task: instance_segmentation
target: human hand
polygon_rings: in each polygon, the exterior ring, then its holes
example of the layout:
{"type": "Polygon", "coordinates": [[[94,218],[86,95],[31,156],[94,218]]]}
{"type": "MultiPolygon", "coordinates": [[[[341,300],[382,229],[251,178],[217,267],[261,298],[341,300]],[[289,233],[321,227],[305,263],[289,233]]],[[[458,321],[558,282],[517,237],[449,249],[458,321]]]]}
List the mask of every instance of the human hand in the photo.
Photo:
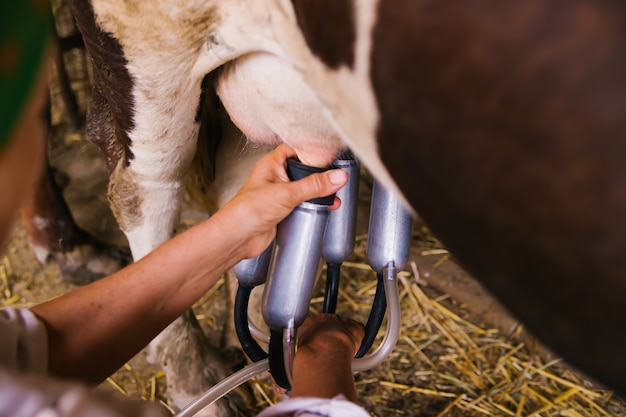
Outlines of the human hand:
{"type": "Polygon", "coordinates": [[[323,313],[314,317],[308,316],[304,322],[298,329],[298,345],[299,349],[310,349],[315,351],[322,350],[344,350],[350,352],[352,357],[356,354],[365,335],[365,330],[362,324],[352,319],[332,314],[327,314],[323,313]]]}
{"type": "Polygon", "coordinates": [[[351,369],[352,360],[359,348],[365,333],[363,325],[351,319],[331,314],[321,314],[314,317],[308,317],[298,329],[298,348],[294,359],[292,373],[293,380],[291,393],[293,397],[304,396],[311,397],[332,398],[341,393],[350,400],[356,402],[356,389],[351,369]]]}
{"type": "MultiPolygon", "coordinates": [[[[331,195],[339,190],[348,181],[347,173],[339,168],[312,175],[297,181],[290,181],[285,170],[287,158],[296,156],[295,150],[283,143],[259,160],[234,198],[219,211],[214,217],[223,223],[225,229],[232,233],[238,233],[242,240],[242,249],[241,254],[243,258],[252,258],[260,254],[270,243],[274,239],[276,232],[276,225],[290,213],[299,204],[309,199],[331,195]]],[[[336,209],[341,204],[336,197],[334,204],[329,208],[336,209]]]]}

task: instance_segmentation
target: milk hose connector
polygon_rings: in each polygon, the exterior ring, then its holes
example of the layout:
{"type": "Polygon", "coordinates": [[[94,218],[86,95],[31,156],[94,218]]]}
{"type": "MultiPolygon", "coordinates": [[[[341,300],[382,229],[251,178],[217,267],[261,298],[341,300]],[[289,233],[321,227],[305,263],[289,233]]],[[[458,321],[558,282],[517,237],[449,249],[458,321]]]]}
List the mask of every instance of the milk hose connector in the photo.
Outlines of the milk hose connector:
{"type": "MultiPolygon", "coordinates": [[[[381,363],[394,347],[398,337],[400,325],[400,308],[397,287],[397,272],[405,266],[408,259],[411,235],[412,219],[410,214],[402,205],[400,200],[375,182],[372,197],[372,207],[370,217],[369,238],[367,247],[368,261],[377,274],[384,287],[384,292],[389,310],[386,333],[380,346],[372,353],[365,357],[353,361],[352,370],[357,371],[369,370],[381,363]]],[[[267,359],[260,360],[234,374],[212,388],[192,402],[177,415],[183,417],[193,416],[199,411],[257,374],[268,370],[269,364],[267,359]]],[[[242,261],[244,263],[235,267],[236,273],[248,287],[264,282],[267,269],[264,270],[263,263],[267,264],[267,253],[271,253],[272,244],[260,257],[266,257],[264,262],[258,259],[242,261]]],[[[296,335],[287,335],[294,338],[296,335]]],[[[368,325],[372,317],[371,313],[368,325]]]]}

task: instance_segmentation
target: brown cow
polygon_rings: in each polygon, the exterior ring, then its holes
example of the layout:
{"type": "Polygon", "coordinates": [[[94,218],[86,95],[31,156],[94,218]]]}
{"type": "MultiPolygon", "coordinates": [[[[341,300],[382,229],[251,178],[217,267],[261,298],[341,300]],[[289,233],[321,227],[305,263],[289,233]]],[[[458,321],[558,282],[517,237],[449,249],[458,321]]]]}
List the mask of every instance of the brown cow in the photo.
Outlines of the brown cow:
{"type": "Polygon", "coordinates": [[[93,61],[96,87],[89,125],[92,136],[107,153],[111,172],[110,200],[137,259],[171,236],[179,208],[184,179],[196,151],[203,80],[209,79],[233,121],[253,143],[290,143],[305,163],[325,166],[342,146],[348,146],[382,183],[399,191],[453,253],[539,337],[575,365],[626,394],[626,312],[621,308],[626,298],[626,186],[622,159],[626,145],[625,4],[615,1],[454,1],[362,0],[171,1],[73,0],[73,8],[93,61]]]}

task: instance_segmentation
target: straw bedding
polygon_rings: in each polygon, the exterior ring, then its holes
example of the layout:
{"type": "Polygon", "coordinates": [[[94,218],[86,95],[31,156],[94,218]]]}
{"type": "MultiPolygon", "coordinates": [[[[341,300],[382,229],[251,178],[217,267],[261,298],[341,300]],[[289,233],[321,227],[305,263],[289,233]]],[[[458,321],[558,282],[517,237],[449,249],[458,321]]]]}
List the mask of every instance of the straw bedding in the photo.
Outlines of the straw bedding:
{"type": "MultiPolygon", "coordinates": [[[[476,415],[519,416],[626,416],[626,406],[622,400],[586,379],[543,348],[453,261],[447,252],[422,224],[415,225],[411,260],[398,279],[402,311],[400,340],[392,353],[376,370],[354,374],[361,402],[374,416],[472,416],[476,415]]],[[[71,179],[65,192],[78,224],[110,242],[125,244],[107,206],[104,192],[106,185],[106,168],[96,148],[85,140],[81,132],[69,128],[57,90],[53,90],[54,122],[57,134],[50,153],[62,174],[71,179]]],[[[40,265],[30,251],[23,231],[19,226],[6,253],[0,256],[0,306],[28,306],[71,290],[71,285],[61,283],[55,265],[40,265]]],[[[365,258],[368,202],[371,180],[364,174],[356,251],[343,266],[338,313],[366,322],[377,281],[365,258]]],[[[113,389],[130,397],[164,402],[165,383],[163,373],[147,364],[141,352],[102,385],[101,389],[113,389]]],[[[226,309],[227,287],[222,279],[194,308],[212,343],[218,344],[228,315],[226,309]]],[[[80,110],[84,114],[89,82],[84,57],[80,52],[73,52],[66,57],[74,90],[78,96],[80,110]]],[[[269,379],[265,376],[250,382],[261,409],[277,400],[269,379]]],[[[54,7],[61,26],[70,26],[62,1],[54,1],[54,7]]],[[[311,314],[321,310],[322,300],[319,293],[311,304],[311,314]]],[[[199,219],[190,213],[182,222],[188,227],[199,219]]],[[[376,341],[381,341],[385,324],[376,341]]]]}

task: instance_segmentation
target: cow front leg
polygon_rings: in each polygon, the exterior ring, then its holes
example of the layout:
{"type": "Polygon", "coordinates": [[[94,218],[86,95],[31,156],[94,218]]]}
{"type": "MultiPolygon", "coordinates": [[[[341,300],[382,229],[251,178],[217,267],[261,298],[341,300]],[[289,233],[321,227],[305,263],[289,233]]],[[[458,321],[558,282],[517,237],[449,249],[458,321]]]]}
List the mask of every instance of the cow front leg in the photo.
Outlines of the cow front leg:
{"type": "MultiPolygon", "coordinates": [[[[199,125],[194,119],[196,108],[186,108],[187,119],[174,117],[152,119],[152,123],[144,123],[141,118],[145,115],[156,114],[160,111],[137,106],[136,111],[136,126],[150,125],[151,129],[137,129],[137,134],[130,133],[130,158],[126,161],[120,160],[112,173],[109,186],[109,199],[114,213],[127,238],[135,260],[139,260],[174,235],[177,227],[186,186],[187,175],[193,158],[196,153],[199,125]],[[169,121],[169,125],[159,125],[158,120],[169,121]]],[[[167,381],[167,396],[176,410],[182,408],[193,399],[221,381],[224,376],[231,373],[230,367],[218,348],[210,344],[195,320],[193,312],[189,311],[174,322],[152,341],[148,349],[148,360],[165,370],[167,381]]],[[[249,402],[245,392],[239,392],[203,411],[206,416],[229,416],[233,414],[231,407],[233,401],[238,404],[249,402]]],[[[219,243],[207,241],[207,246],[219,243]]]]}
{"type": "Polygon", "coordinates": [[[134,261],[139,260],[173,236],[179,219],[180,209],[184,190],[183,179],[167,180],[152,179],[130,169],[120,167],[112,173],[109,184],[108,197],[112,209],[121,229],[127,237],[134,261]]]}

